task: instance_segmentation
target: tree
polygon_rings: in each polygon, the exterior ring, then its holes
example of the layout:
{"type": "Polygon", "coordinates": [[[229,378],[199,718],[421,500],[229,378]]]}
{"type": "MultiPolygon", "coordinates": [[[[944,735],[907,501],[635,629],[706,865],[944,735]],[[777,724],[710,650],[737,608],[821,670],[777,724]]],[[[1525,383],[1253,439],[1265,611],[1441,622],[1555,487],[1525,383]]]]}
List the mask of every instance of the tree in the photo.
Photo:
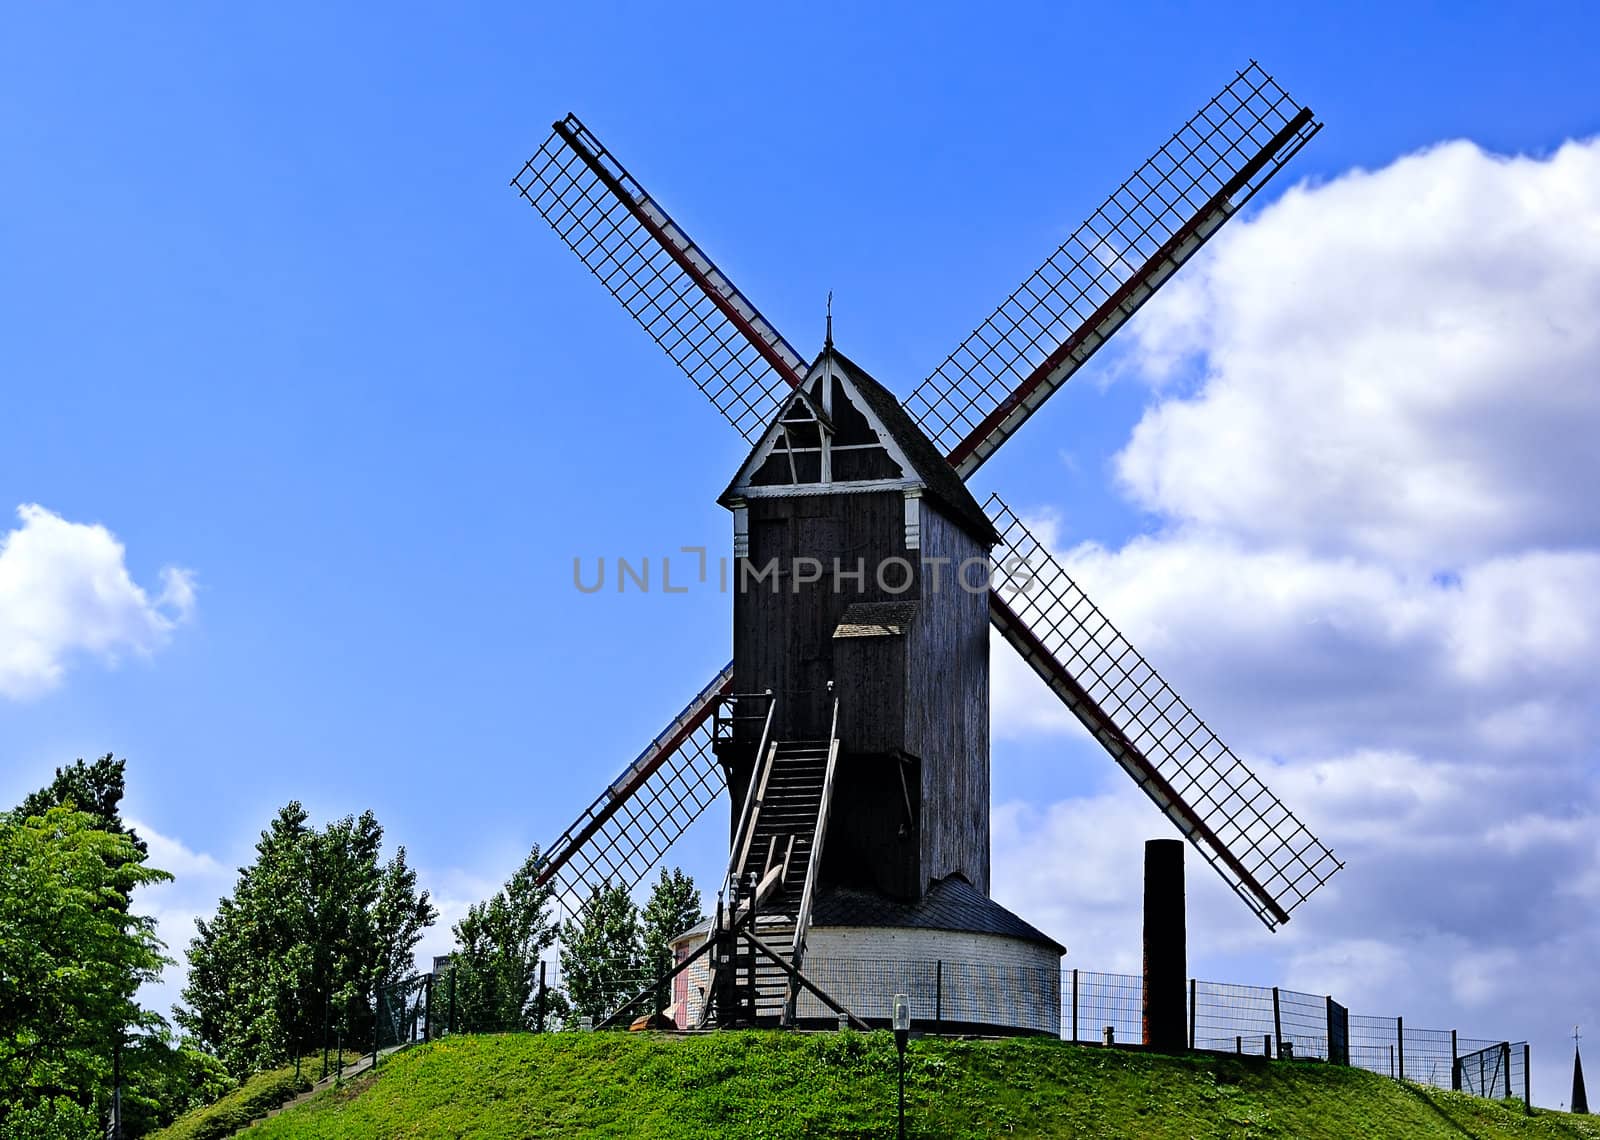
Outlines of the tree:
{"type": "MultiPolygon", "coordinates": [[[[645,971],[651,978],[660,978],[674,965],[670,939],[703,921],[700,894],[691,877],[675,866],[670,872],[663,867],[642,912],[642,943],[645,971]]],[[[669,1002],[665,988],[656,997],[656,1009],[662,1008],[669,1002]]]]}
{"type": "Polygon", "coordinates": [[[189,1110],[212,1103],[235,1085],[220,1060],[198,1049],[192,1042],[175,1038],[169,1028],[162,1026],[152,1032],[131,1039],[123,1050],[121,1061],[123,1083],[122,1108],[124,1136],[138,1137],[166,1126],[189,1110]]]}
{"type": "Polygon", "coordinates": [[[380,862],[383,831],[371,812],[338,820],[318,831],[302,805],[293,801],[280,810],[258,840],[256,861],[241,870],[232,895],[221,900],[215,917],[199,921],[189,951],[189,974],[175,1018],[237,1077],[284,1062],[296,1052],[317,1049],[339,1028],[349,1040],[365,1040],[372,1031],[375,1013],[369,1006],[374,991],[415,981],[414,951],[424,929],[438,917],[426,891],[418,892],[415,871],[407,865],[403,846],[386,864],[380,862]]]}
{"type": "Polygon", "coordinates": [[[17,810],[23,817],[41,815],[51,807],[67,806],[92,815],[98,830],[128,837],[141,860],[148,854],[147,844],[125,824],[120,815],[120,803],[125,793],[125,760],[115,760],[112,753],[108,753],[88,765],[80,758],[66,768],[57,768],[51,784],[25,798],[17,810]]]}
{"type": "Polygon", "coordinates": [[[67,1137],[79,1130],[72,1120],[89,1119],[110,1083],[113,1045],[132,1028],[160,1026],[160,1019],[139,1009],[133,998],[139,984],[157,978],[166,959],[150,918],[131,914],[129,900],[135,887],[171,880],[168,873],[146,866],[131,836],[100,829],[97,816],[56,804],[37,814],[13,812],[0,816],[0,1117],[11,1128],[50,1128],[67,1137]]]}
{"type": "Polygon", "coordinates": [[[457,943],[443,993],[435,992],[435,1006],[448,1010],[453,1000],[458,1026],[468,1029],[528,1029],[537,1027],[537,997],[540,959],[555,941],[557,930],[548,911],[552,887],[535,885],[540,851],[536,845],[520,868],[499,892],[486,901],[471,905],[465,917],[452,928],[457,943]]]}
{"type": "Polygon", "coordinates": [[[575,918],[568,920],[562,927],[560,959],[565,989],[575,1014],[599,1020],[637,992],[646,982],[638,910],[625,888],[607,881],[591,889],[591,894],[575,918]]]}

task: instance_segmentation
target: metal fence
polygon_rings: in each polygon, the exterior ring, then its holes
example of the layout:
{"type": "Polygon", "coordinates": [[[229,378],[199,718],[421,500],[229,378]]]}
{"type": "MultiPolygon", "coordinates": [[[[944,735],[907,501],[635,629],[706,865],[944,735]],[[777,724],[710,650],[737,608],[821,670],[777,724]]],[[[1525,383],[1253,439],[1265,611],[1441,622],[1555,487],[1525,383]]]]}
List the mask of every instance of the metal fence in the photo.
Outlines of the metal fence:
{"type": "Polygon", "coordinates": [[[1106,1029],[1111,1030],[1114,1043],[1138,1043],[1142,1038],[1142,977],[1073,970],[1062,985],[1065,1010],[1062,1020],[1062,1037],[1074,1041],[1103,1041],[1106,1029]]]}
{"type": "Polygon", "coordinates": [[[1268,1051],[1267,1043],[1274,1037],[1274,1023],[1272,993],[1259,988],[1195,980],[1189,987],[1190,1046],[1195,1048],[1256,1054],[1268,1051]]]}
{"type": "MultiPolygon", "coordinates": [[[[1461,1037],[1456,1031],[1405,1026],[1404,1018],[1349,1014],[1334,998],[1280,988],[1228,984],[1192,979],[1187,994],[1190,1048],[1342,1063],[1394,1078],[1501,1099],[1529,1096],[1528,1051],[1526,1043],[1461,1037]]],[[[1068,969],[1063,978],[1062,1038],[1075,1041],[1100,1041],[1109,1027],[1116,1043],[1138,1043],[1142,1038],[1143,978],[1068,969]]]]}

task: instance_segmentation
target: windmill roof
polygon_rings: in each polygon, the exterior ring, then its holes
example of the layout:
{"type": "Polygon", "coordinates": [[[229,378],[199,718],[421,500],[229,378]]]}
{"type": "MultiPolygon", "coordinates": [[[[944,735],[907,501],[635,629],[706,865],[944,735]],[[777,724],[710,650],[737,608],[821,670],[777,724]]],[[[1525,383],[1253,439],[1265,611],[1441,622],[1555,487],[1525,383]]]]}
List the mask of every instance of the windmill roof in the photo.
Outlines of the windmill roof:
{"type": "Polygon", "coordinates": [[[912,463],[931,495],[952,513],[952,518],[990,547],[999,541],[999,536],[991,522],[958,474],[892,393],[835,347],[832,351],[836,363],[843,365],[857,388],[912,463]]]}
{"type": "MultiPolygon", "coordinates": [[[[989,548],[999,542],[998,532],[960,477],[893,394],[835,347],[822,350],[832,354],[833,360],[912,465],[916,479],[924,485],[927,494],[936,501],[953,520],[989,548]]],[[[733,496],[738,475],[718,499],[726,506],[733,496]]],[[[741,471],[759,451],[765,438],[765,434],[751,449],[741,471]]],[[[772,418],[774,422],[785,413],[786,399],[772,418]]],[[[824,353],[819,353],[808,370],[810,376],[824,353]]]]}
{"type": "Polygon", "coordinates": [[[911,903],[894,900],[873,891],[838,886],[824,889],[814,903],[813,922],[815,926],[882,926],[983,933],[1020,939],[1052,947],[1058,953],[1065,953],[1065,947],[984,894],[959,875],[950,875],[934,883],[921,898],[911,903]]]}

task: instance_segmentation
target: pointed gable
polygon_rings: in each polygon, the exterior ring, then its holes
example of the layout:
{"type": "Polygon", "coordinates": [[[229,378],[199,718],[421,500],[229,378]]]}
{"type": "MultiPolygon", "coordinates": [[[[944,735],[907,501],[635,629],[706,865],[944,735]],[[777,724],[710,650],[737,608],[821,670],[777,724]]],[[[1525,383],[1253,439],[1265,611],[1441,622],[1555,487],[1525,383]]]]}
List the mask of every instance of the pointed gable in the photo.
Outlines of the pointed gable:
{"type": "Polygon", "coordinates": [[[740,499],[895,489],[926,491],[952,519],[989,547],[999,540],[995,530],[963,482],[890,392],[836,349],[829,348],[819,355],[807,372],[803,388],[794,392],[768,426],[719,500],[725,507],[740,499]]]}

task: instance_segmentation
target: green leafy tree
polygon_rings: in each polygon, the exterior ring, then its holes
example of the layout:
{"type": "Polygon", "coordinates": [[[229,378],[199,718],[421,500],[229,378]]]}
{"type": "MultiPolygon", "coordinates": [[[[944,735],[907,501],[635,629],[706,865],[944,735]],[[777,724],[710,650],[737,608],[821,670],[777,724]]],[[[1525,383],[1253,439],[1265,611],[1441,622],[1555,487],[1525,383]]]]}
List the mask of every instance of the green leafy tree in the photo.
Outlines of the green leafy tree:
{"type": "Polygon", "coordinates": [[[35,815],[16,811],[0,816],[0,1117],[15,1135],[24,1127],[54,1129],[59,1136],[74,1136],[77,1121],[91,1116],[111,1083],[112,1043],[139,1028],[158,1028],[160,1019],[139,1009],[133,998],[139,984],[157,978],[166,959],[151,918],[130,914],[130,896],[136,887],[170,880],[168,873],[143,865],[143,854],[129,835],[103,830],[95,814],[56,804],[35,815]]]}
{"type": "Polygon", "coordinates": [[[116,759],[109,753],[88,764],[81,758],[65,768],[57,768],[51,784],[25,798],[17,811],[23,817],[41,815],[51,807],[68,806],[91,815],[98,830],[128,837],[140,860],[148,854],[147,845],[123,820],[120,814],[120,803],[125,793],[125,761],[116,759]]]}
{"type": "MultiPolygon", "coordinates": [[[[651,977],[660,978],[674,965],[670,940],[703,920],[700,894],[691,877],[675,866],[670,872],[663,867],[642,912],[642,943],[645,971],[651,977]]],[[[663,1008],[669,1000],[667,991],[664,987],[656,996],[656,1009],[663,1008]]]]}
{"type": "Polygon", "coordinates": [[[192,1109],[212,1103],[236,1085],[220,1061],[199,1049],[191,1042],[177,1038],[164,1026],[129,1041],[122,1053],[121,1064],[123,1079],[122,1114],[125,1137],[140,1137],[165,1126],[192,1109]]]}
{"type": "Polygon", "coordinates": [[[418,891],[415,871],[407,865],[403,846],[387,863],[380,862],[383,832],[371,811],[315,828],[302,804],[293,801],[278,812],[256,845],[257,858],[241,871],[232,895],[221,900],[212,920],[199,920],[189,951],[189,974],[176,1020],[206,1049],[218,1055],[235,1077],[282,1063],[296,1052],[318,1048],[339,1029],[348,1040],[366,1040],[374,1028],[371,994],[415,981],[414,951],[424,929],[438,917],[426,891],[418,891]]]}
{"type": "Polygon", "coordinates": [[[638,910],[625,888],[607,881],[595,887],[577,915],[562,925],[560,958],[564,984],[574,1015],[600,1019],[645,985],[643,949],[638,910]]]}
{"type": "MultiPolygon", "coordinates": [[[[435,991],[435,1008],[448,1010],[453,999],[458,1027],[473,1029],[527,1029],[536,1027],[540,959],[556,940],[557,930],[549,911],[552,887],[536,885],[540,849],[536,847],[503,888],[488,900],[470,906],[465,917],[452,928],[457,942],[443,992],[435,991]]],[[[546,1019],[555,1015],[547,1000],[546,1019]]]]}

